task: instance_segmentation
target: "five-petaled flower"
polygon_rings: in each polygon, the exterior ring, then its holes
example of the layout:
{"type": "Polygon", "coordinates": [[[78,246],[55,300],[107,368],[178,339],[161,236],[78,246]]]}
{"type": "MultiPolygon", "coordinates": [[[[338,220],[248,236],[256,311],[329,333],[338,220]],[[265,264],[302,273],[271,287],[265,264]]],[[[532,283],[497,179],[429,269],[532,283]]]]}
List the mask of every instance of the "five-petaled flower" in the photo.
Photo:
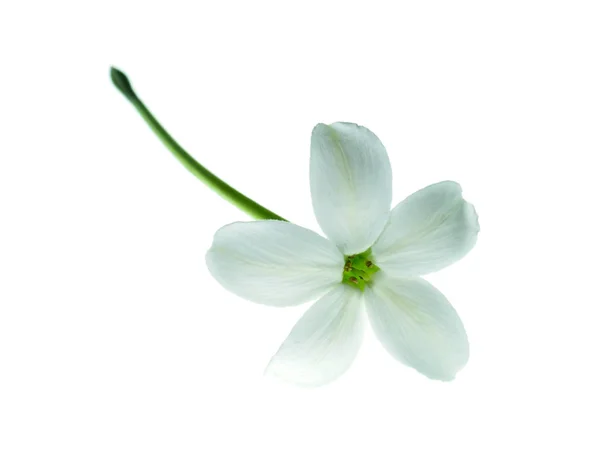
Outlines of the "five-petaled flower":
{"type": "Polygon", "coordinates": [[[463,199],[460,185],[446,181],[431,185],[409,196],[390,211],[392,196],[392,174],[387,152],[378,138],[366,128],[350,123],[335,123],[331,125],[319,124],[314,128],[311,141],[310,182],[313,206],[317,220],[327,239],[312,231],[287,222],[271,220],[233,223],[218,230],[206,258],[209,270],[223,287],[245,299],[272,306],[291,306],[318,299],[296,324],[267,367],[267,372],[298,384],[314,386],[332,381],[348,369],[355,357],[361,344],[366,312],[377,337],[392,356],[432,379],[452,380],[469,358],[468,339],[460,318],[442,293],[420,277],[448,266],[463,257],[475,244],[479,230],[477,215],[472,205],[463,199]]]}

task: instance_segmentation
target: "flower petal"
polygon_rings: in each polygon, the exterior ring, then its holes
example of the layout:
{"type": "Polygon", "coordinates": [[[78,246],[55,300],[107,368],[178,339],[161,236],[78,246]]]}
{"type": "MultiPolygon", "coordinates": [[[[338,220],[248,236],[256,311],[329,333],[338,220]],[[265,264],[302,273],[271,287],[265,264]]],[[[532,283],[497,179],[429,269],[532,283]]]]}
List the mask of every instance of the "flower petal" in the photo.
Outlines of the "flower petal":
{"type": "Polygon", "coordinates": [[[457,261],[467,254],[475,245],[479,229],[478,218],[473,206],[463,199],[460,185],[450,180],[431,185],[412,194],[393,209],[388,224],[372,249],[375,261],[382,270],[399,277],[407,277],[429,273],[439,270],[457,261]]]}
{"type": "Polygon", "coordinates": [[[362,294],[358,289],[344,285],[340,285],[311,306],[297,323],[270,362],[265,372],[290,382],[306,386],[318,386],[332,381],[344,373],[350,366],[358,352],[363,337],[364,325],[362,294]]]}
{"type": "Polygon", "coordinates": [[[222,286],[241,297],[259,303],[275,306],[288,306],[300,304],[319,297],[342,280],[344,261],[343,256],[333,243],[312,231],[287,222],[279,221],[258,221],[254,222],[236,222],[222,228],[216,232],[212,246],[207,253],[206,260],[210,272],[222,286]]]}
{"type": "Polygon", "coordinates": [[[331,125],[319,124],[313,129],[311,143],[310,177],[312,201],[316,218],[323,232],[347,255],[361,252],[369,248],[378,237],[386,223],[391,204],[391,169],[386,150],[378,138],[366,128],[350,123],[337,122],[331,125]]]}
{"type": "Polygon", "coordinates": [[[393,279],[382,274],[375,281],[372,288],[365,291],[366,305],[369,318],[375,333],[386,349],[392,356],[430,378],[446,381],[452,380],[457,372],[465,365],[469,357],[469,346],[467,336],[459,316],[443,294],[426,281],[419,278],[407,279],[393,279]]]}

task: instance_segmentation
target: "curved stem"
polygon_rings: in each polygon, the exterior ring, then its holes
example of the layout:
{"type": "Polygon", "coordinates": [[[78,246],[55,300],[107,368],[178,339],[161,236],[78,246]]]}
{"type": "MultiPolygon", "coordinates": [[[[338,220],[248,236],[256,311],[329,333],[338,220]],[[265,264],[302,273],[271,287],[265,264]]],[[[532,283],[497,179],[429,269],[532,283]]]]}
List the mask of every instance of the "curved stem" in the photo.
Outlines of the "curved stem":
{"type": "Polygon", "coordinates": [[[125,97],[129,100],[156,135],[173,155],[194,175],[210,188],[222,197],[240,209],[256,219],[285,221],[286,220],[241,193],[216,176],[198,162],[177,143],[162,126],[138,97],[133,90],[127,77],[124,73],[113,67],[111,71],[111,78],[114,84],[125,97]]]}

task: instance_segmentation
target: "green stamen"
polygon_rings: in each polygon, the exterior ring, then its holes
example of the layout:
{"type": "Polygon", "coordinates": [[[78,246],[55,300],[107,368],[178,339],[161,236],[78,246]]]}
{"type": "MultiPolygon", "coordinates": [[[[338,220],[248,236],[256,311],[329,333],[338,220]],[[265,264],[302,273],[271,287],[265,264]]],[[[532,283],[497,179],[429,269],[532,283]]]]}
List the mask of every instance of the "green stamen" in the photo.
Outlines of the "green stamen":
{"type": "Polygon", "coordinates": [[[375,273],[380,270],[378,266],[376,266],[371,257],[371,251],[370,249],[362,253],[348,256],[346,256],[342,282],[346,284],[357,288],[364,292],[365,287],[370,284],[375,273]]]}

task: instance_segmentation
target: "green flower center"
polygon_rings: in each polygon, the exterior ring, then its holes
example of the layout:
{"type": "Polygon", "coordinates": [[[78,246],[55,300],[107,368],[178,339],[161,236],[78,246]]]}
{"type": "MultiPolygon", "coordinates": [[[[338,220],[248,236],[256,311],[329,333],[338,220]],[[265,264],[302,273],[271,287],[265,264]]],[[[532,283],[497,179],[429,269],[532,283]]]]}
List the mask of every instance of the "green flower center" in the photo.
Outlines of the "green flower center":
{"type": "Polygon", "coordinates": [[[357,288],[364,291],[366,285],[371,284],[373,275],[380,270],[373,262],[371,256],[371,251],[370,249],[362,253],[348,256],[345,257],[345,263],[342,282],[346,284],[357,288]]]}

